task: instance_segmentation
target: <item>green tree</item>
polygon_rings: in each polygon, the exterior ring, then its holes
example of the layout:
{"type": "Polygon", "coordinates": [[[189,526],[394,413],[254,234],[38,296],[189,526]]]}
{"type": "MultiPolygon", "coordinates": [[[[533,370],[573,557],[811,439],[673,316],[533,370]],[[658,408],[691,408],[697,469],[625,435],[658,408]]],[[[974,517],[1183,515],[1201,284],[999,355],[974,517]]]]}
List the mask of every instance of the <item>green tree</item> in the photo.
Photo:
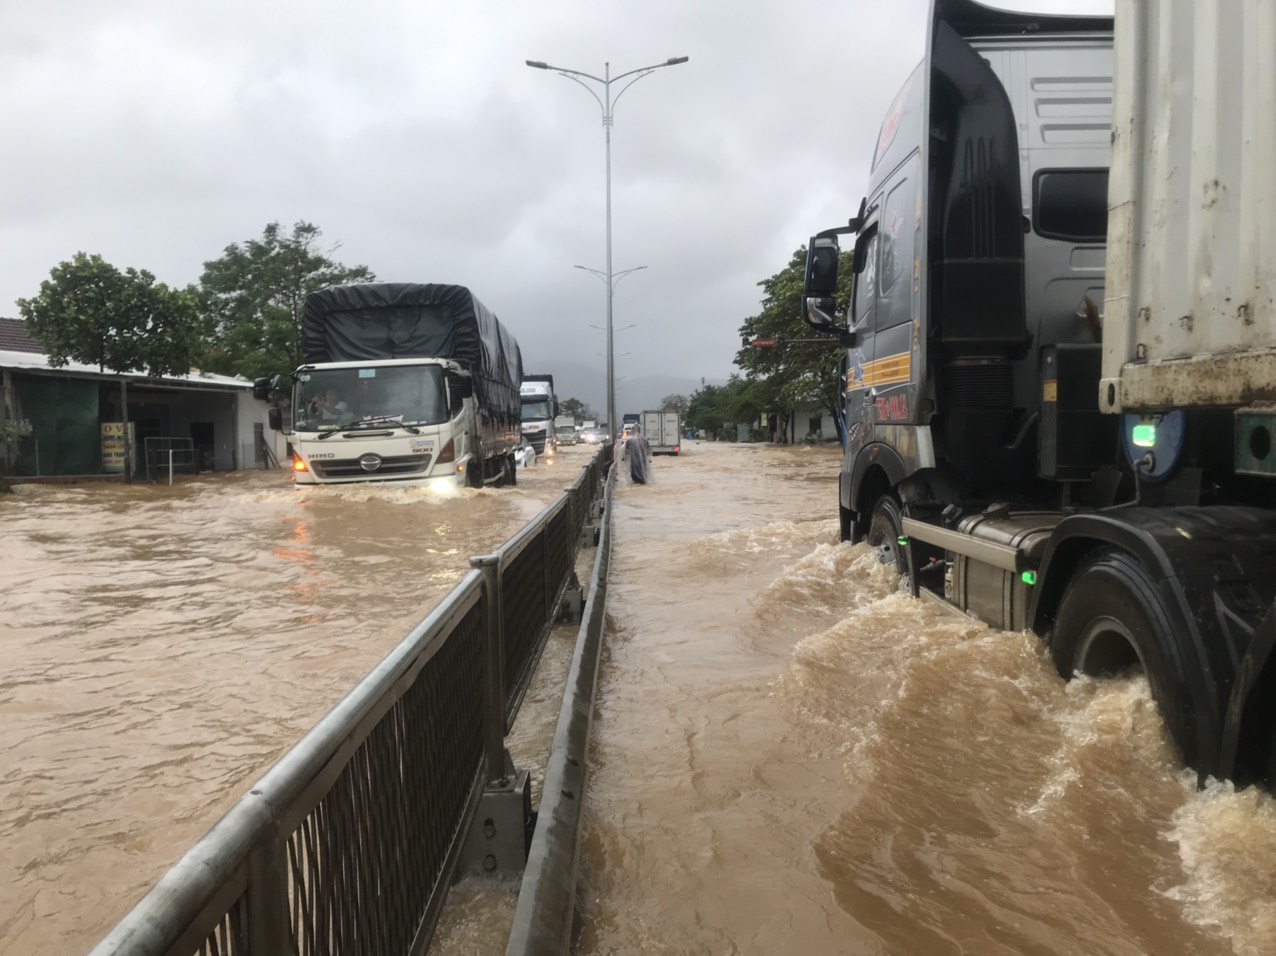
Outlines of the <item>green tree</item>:
{"type": "Polygon", "coordinates": [[[660,407],[660,411],[665,412],[677,412],[680,416],[685,416],[689,405],[689,400],[686,395],[678,394],[671,394],[666,396],[661,400],[660,407]]]}
{"type": "Polygon", "coordinates": [[[596,415],[587,403],[575,398],[568,398],[560,401],[560,415],[569,416],[578,422],[588,420],[596,420],[596,415]]]}
{"type": "MultiPolygon", "coordinates": [[[[752,396],[766,411],[779,413],[786,420],[794,410],[807,407],[822,407],[836,418],[839,413],[843,387],[838,369],[843,353],[835,336],[824,336],[807,325],[802,318],[801,303],[807,251],[800,247],[784,269],[759,284],[764,293],[760,312],[744,321],[739,332],[746,343],[755,339],[773,339],[777,344],[771,348],[757,348],[745,344],[733,360],[757,386],[752,396]]],[[[835,312],[837,318],[844,322],[853,286],[852,252],[848,249],[840,256],[835,312]]]]}
{"type": "Polygon", "coordinates": [[[337,284],[376,281],[368,266],[346,266],[331,258],[341,244],[320,247],[321,229],[312,224],[299,220],[288,234],[277,221],[267,224],[260,238],[227,246],[220,258],[206,262],[197,292],[205,318],[209,347],[204,366],[209,370],[255,378],[278,372],[290,372],[301,364],[301,325],[304,300],[309,293],[337,284]]]}
{"type": "Polygon", "coordinates": [[[694,430],[704,430],[709,437],[734,439],[737,425],[755,423],[758,419],[762,408],[755,397],[756,385],[733,373],[725,386],[705,385],[690,396],[684,418],[686,425],[694,430]]]}
{"type": "Polygon", "coordinates": [[[143,371],[152,376],[187,374],[200,353],[199,319],[195,301],[189,293],[160,284],[150,272],[129,268],[123,272],[99,256],[80,253],[54,267],[34,298],[17,300],[18,310],[32,334],[40,343],[54,368],[74,361],[97,366],[100,371],[143,371]]]}

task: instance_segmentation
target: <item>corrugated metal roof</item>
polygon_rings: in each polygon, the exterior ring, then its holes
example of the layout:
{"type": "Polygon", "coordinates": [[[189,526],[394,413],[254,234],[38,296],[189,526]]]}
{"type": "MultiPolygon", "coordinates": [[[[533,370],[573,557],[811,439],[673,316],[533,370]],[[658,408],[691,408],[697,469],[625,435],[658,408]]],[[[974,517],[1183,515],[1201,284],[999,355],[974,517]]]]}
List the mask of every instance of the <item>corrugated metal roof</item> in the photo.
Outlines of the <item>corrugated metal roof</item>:
{"type": "Polygon", "coordinates": [[[126,379],[133,381],[223,389],[252,389],[252,383],[246,379],[205,372],[194,372],[181,376],[152,377],[140,372],[115,373],[99,371],[97,366],[71,361],[54,369],[43,353],[11,349],[0,346],[0,368],[68,374],[79,378],[126,379]]]}

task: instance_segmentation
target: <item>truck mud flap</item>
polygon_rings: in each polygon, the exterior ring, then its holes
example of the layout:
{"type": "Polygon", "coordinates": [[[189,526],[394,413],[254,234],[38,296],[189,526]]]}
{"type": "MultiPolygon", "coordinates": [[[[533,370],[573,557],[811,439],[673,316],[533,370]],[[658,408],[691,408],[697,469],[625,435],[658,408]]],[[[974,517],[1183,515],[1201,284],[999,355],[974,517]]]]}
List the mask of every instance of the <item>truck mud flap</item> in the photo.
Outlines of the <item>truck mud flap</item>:
{"type": "Polygon", "coordinates": [[[1249,648],[1237,671],[1224,724],[1218,774],[1234,781],[1239,788],[1256,782],[1271,790],[1276,784],[1276,600],[1252,635],[1249,648]]]}

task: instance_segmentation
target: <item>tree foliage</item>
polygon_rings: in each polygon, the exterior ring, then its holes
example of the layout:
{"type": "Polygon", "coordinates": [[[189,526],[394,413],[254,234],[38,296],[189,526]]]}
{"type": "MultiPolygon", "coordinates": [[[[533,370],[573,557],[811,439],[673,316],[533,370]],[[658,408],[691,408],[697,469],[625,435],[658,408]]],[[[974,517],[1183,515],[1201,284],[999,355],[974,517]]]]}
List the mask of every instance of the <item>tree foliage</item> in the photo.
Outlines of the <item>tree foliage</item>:
{"type": "MultiPolygon", "coordinates": [[[[826,341],[802,319],[801,302],[806,260],[806,248],[799,248],[784,269],[759,284],[764,293],[759,314],[746,319],[739,330],[744,342],[760,339],[774,339],[778,343],[772,348],[757,348],[745,344],[736,355],[735,362],[755,386],[751,397],[767,411],[787,414],[802,408],[820,407],[838,416],[842,390],[839,367],[843,352],[834,336],[827,336],[826,341]],[[814,342],[795,342],[791,340],[819,340],[814,342]]],[[[835,316],[842,322],[845,318],[853,285],[852,252],[848,250],[840,256],[835,316]]]]}
{"type": "Polygon", "coordinates": [[[220,258],[205,262],[199,288],[209,344],[205,367],[214,371],[254,378],[282,371],[290,372],[302,363],[300,333],[304,299],[310,293],[340,283],[376,281],[368,266],[345,266],[331,257],[341,245],[320,246],[321,230],[310,222],[298,221],[288,233],[276,221],[266,225],[260,238],[227,246],[220,258]]]}
{"type": "Polygon", "coordinates": [[[160,284],[150,272],[129,268],[123,272],[99,256],[78,252],[73,258],[54,267],[34,298],[18,300],[17,305],[26,326],[40,343],[54,368],[74,361],[97,366],[100,371],[143,371],[152,376],[188,374],[200,352],[199,319],[196,301],[190,293],[160,284]]]}
{"type": "Polygon", "coordinates": [[[733,374],[724,386],[705,385],[690,396],[684,418],[686,426],[694,430],[703,430],[710,438],[735,437],[736,425],[757,423],[763,409],[756,397],[756,384],[743,379],[737,374],[733,374]]]}
{"type": "Polygon", "coordinates": [[[568,398],[560,401],[560,413],[564,416],[571,416],[575,421],[596,420],[597,417],[587,403],[575,398],[568,398]]]}
{"type": "Polygon", "coordinates": [[[685,416],[689,404],[689,400],[687,396],[680,394],[671,394],[666,396],[661,400],[660,407],[660,411],[665,412],[677,412],[680,416],[685,416]]]}

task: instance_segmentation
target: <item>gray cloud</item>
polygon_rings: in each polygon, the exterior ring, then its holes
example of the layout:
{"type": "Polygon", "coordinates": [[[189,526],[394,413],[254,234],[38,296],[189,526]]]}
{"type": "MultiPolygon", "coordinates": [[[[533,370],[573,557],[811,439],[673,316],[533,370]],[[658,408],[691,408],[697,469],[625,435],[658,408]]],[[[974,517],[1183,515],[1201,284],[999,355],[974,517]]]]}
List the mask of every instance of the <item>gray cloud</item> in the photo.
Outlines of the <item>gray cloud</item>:
{"type": "MultiPolygon", "coordinates": [[[[602,368],[605,285],[572,265],[604,269],[604,145],[598,105],[575,83],[523,65],[526,58],[599,74],[609,58],[616,73],[686,54],[691,62],[650,75],[619,99],[612,137],[614,269],[648,267],[617,285],[615,324],[640,326],[617,336],[617,375],[724,378],[730,371],[739,323],[758,308],[757,282],[781,268],[811,232],[846,219],[858,204],[882,113],[922,52],[926,0],[766,3],[665,0],[637,3],[502,0],[484,4],[227,0],[218,4],[77,0],[46,0],[0,8],[0,251],[0,313],[13,315],[12,300],[34,294],[53,265],[81,248],[178,284],[191,283],[226,244],[254,237],[268,220],[316,222],[348,262],[368,263],[383,279],[465,282],[509,324],[537,368],[550,368],[555,358],[602,368]]],[[[1110,12],[1111,0],[1042,2],[1028,7],[1110,12]]]]}

